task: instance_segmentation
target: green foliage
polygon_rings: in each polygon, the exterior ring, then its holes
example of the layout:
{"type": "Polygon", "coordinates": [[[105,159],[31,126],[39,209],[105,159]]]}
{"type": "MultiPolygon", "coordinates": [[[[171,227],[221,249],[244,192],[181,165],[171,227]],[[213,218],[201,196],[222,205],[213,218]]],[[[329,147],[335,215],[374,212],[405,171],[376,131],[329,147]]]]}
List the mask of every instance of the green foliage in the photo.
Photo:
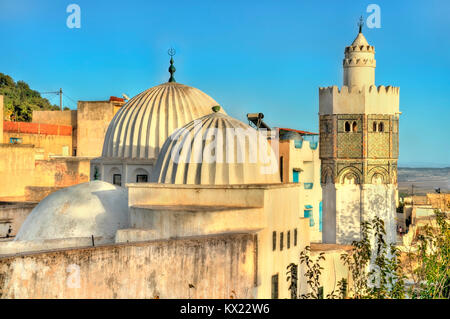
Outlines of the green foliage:
{"type": "Polygon", "coordinates": [[[321,287],[320,282],[320,278],[321,272],[324,268],[320,265],[320,261],[325,260],[324,253],[320,253],[318,257],[315,260],[310,258],[310,246],[307,246],[300,254],[300,263],[305,265],[306,269],[305,276],[308,284],[311,288],[309,293],[300,295],[300,299],[319,299],[323,298],[320,289],[321,287]]]}
{"type": "Polygon", "coordinates": [[[4,118],[8,120],[14,119],[16,121],[31,121],[32,117],[32,110],[57,110],[60,108],[55,105],[51,105],[48,100],[40,96],[39,92],[31,89],[27,83],[20,81],[15,82],[10,76],[0,73],[0,95],[4,95],[4,118]]]}
{"type": "MultiPolygon", "coordinates": [[[[333,291],[326,296],[331,299],[340,298],[347,298],[347,292],[352,293],[352,297],[358,299],[403,299],[407,297],[425,299],[441,298],[450,299],[450,229],[447,215],[436,210],[435,226],[427,225],[419,234],[415,251],[407,253],[409,265],[415,265],[408,270],[401,262],[401,252],[395,245],[386,243],[386,234],[383,220],[376,216],[371,222],[362,222],[361,240],[352,242],[353,249],[349,253],[341,254],[341,259],[348,268],[352,279],[351,287],[344,278],[337,283],[338,292],[333,291]],[[406,278],[412,278],[415,284],[408,289],[405,283],[406,278]]],[[[320,261],[326,260],[322,252],[315,261],[309,257],[310,246],[300,253],[300,263],[305,265],[307,282],[311,292],[299,297],[304,298],[320,299],[320,278],[321,272],[324,268],[320,266],[320,261]]],[[[297,285],[289,287],[296,290],[297,285]]]]}
{"type": "Polygon", "coordinates": [[[385,240],[386,236],[384,221],[377,216],[370,222],[362,222],[362,240],[352,242],[353,250],[349,253],[344,254],[340,257],[349,268],[354,282],[353,288],[354,298],[385,299],[403,299],[405,296],[405,276],[402,270],[400,258],[400,251],[392,244],[388,245],[385,240]],[[371,243],[371,242],[373,242],[373,249],[371,243]]]}
{"type": "Polygon", "coordinates": [[[291,299],[297,299],[297,293],[298,273],[298,267],[296,264],[292,263],[288,265],[287,270],[288,268],[287,275],[287,279],[288,283],[290,280],[290,284],[288,288],[290,290],[291,294],[291,299]]]}
{"type": "Polygon", "coordinates": [[[411,272],[411,276],[414,282],[410,294],[411,298],[430,299],[443,298],[450,299],[450,232],[448,216],[444,213],[435,210],[435,226],[427,225],[419,232],[416,251],[407,253],[409,264],[415,265],[411,272]]]}

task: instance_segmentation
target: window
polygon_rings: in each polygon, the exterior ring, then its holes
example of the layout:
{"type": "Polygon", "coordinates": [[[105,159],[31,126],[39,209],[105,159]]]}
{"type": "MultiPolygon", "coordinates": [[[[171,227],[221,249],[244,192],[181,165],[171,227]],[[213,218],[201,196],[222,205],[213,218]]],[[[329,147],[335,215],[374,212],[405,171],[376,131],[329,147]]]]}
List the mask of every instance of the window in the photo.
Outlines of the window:
{"type": "Polygon", "coordinates": [[[350,124],[347,120],[345,123],[345,132],[350,132],[350,124]]]}
{"type": "Polygon", "coordinates": [[[374,120],[373,125],[373,132],[376,132],[377,130],[377,124],[374,120]]]}
{"type": "Polygon", "coordinates": [[[293,170],[293,182],[295,183],[299,183],[299,171],[293,170]]]}
{"type": "Polygon", "coordinates": [[[136,182],[139,183],[146,183],[148,179],[148,175],[137,175],[136,178],[136,182]]]}
{"type": "MultiPolygon", "coordinates": [[[[312,211],[312,207],[308,209],[305,209],[304,212],[304,216],[305,218],[309,218],[310,223],[310,227],[313,227],[315,224],[312,211]]],[[[309,206],[311,205],[306,205],[309,206]]]]}
{"type": "Polygon", "coordinates": [[[280,181],[283,182],[283,156],[281,156],[280,159],[280,181]]]}
{"type": "Polygon", "coordinates": [[[287,234],[287,249],[291,248],[290,247],[290,231],[288,231],[287,234]]]}
{"type": "Polygon", "coordinates": [[[284,250],[283,249],[284,235],[284,234],[282,231],[280,234],[280,251],[284,250]]]}
{"type": "Polygon", "coordinates": [[[322,232],[323,214],[322,216],[323,213],[322,210],[322,200],[319,204],[319,232],[322,232]]]}
{"type": "Polygon", "coordinates": [[[353,132],[357,132],[357,124],[355,120],[352,125],[352,130],[353,132]]]}
{"type": "Polygon", "coordinates": [[[297,246],[297,239],[298,233],[297,229],[294,229],[294,246],[297,246]]]}
{"type": "Polygon", "coordinates": [[[271,291],[272,300],[273,299],[278,299],[278,274],[272,276],[271,291]]]}
{"type": "Polygon", "coordinates": [[[277,238],[276,231],[273,231],[273,251],[277,250],[276,249],[276,240],[277,238]]]}
{"type": "Polygon", "coordinates": [[[378,130],[379,132],[383,132],[384,130],[384,123],[382,122],[380,122],[378,126],[378,130]]]}
{"type": "Polygon", "coordinates": [[[62,156],[69,156],[69,146],[63,146],[62,149],[62,156]]]}
{"type": "Polygon", "coordinates": [[[121,174],[113,174],[113,184],[116,185],[121,186],[121,174]]]}

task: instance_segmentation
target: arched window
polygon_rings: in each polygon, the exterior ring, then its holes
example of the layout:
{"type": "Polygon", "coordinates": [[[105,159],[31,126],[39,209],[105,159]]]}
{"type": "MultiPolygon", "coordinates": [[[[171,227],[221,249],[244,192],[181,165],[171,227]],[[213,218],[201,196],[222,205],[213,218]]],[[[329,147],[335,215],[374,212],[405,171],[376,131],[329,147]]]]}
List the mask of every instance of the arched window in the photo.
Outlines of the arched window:
{"type": "Polygon", "coordinates": [[[357,132],[357,124],[355,120],[352,125],[352,130],[353,132],[357,132]]]}
{"type": "Polygon", "coordinates": [[[350,124],[347,120],[345,123],[345,132],[350,132],[350,124]]]}
{"type": "Polygon", "coordinates": [[[373,132],[376,132],[377,130],[377,124],[374,120],[373,125],[373,132]]]}
{"type": "Polygon", "coordinates": [[[383,122],[380,122],[378,126],[378,130],[379,132],[383,132],[384,130],[384,126],[383,122]]]}

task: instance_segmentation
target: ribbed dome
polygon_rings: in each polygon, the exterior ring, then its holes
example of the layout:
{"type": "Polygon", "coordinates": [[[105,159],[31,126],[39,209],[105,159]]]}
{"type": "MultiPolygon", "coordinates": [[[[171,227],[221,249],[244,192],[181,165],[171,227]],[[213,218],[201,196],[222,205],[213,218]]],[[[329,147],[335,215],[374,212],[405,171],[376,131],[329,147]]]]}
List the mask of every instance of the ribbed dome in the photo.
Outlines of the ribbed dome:
{"type": "Polygon", "coordinates": [[[128,101],[117,113],[112,120],[106,133],[101,157],[116,158],[126,158],[147,159],[156,158],[162,145],[170,134],[187,123],[211,112],[211,107],[219,104],[215,100],[198,89],[174,82],[169,82],[151,88],[137,95],[128,101]]]}
{"type": "Polygon", "coordinates": [[[278,162],[265,136],[259,135],[257,131],[245,124],[227,115],[219,113],[212,113],[189,123],[172,134],[163,145],[151,177],[151,182],[158,183],[219,185],[228,184],[246,184],[279,183],[280,179],[278,169],[278,162]],[[257,134],[261,137],[256,139],[257,134]]]}

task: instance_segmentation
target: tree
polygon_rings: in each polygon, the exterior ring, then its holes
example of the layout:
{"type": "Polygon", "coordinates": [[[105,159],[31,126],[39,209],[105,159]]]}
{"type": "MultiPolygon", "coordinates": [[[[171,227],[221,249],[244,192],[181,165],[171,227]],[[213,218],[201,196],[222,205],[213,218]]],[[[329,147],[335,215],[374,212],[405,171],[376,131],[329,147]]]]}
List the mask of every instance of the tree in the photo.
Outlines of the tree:
{"type": "MultiPolygon", "coordinates": [[[[426,225],[419,233],[414,250],[407,253],[406,261],[411,267],[405,267],[405,261],[401,259],[402,253],[395,245],[386,243],[386,235],[383,220],[376,216],[372,221],[362,222],[362,230],[361,239],[352,243],[352,251],[341,255],[341,259],[348,268],[351,275],[352,283],[350,288],[344,278],[338,282],[337,286],[339,293],[331,292],[326,298],[346,298],[348,289],[352,294],[353,298],[362,299],[394,299],[415,298],[426,299],[441,298],[450,299],[450,231],[448,217],[445,213],[435,211],[434,225],[426,225]],[[408,288],[405,282],[407,278],[413,278],[414,283],[412,287],[408,288]]],[[[319,263],[325,259],[323,253],[314,261],[309,256],[309,246],[300,255],[300,262],[305,265],[307,282],[311,292],[299,297],[304,298],[320,298],[319,285],[322,268],[319,263]]],[[[291,284],[290,289],[295,289],[291,284]]]]}
{"type": "Polygon", "coordinates": [[[32,110],[58,110],[60,107],[51,104],[48,100],[40,96],[39,92],[32,90],[26,82],[20,81],[15,82],[10,76],[0,73],[0,95],[4,95],[4,119],[10,120],[13,119],[16,121],[31,121],[32,117],[32,110]]]}

